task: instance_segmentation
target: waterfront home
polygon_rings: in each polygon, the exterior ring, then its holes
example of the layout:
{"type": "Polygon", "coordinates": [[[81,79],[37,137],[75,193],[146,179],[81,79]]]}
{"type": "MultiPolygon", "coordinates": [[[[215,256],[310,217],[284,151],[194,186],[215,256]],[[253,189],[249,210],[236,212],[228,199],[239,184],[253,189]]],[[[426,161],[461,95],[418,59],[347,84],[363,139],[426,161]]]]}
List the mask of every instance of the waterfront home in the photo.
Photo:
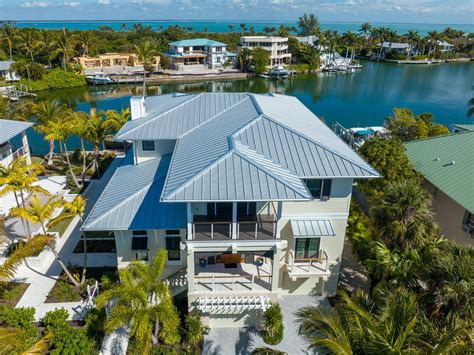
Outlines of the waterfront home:
{"type": "MultiPolygon", "coordinates": [[[[25,158],[27,164],[31,164],[30,152],[26,130],[33,125],[33,123],[27,122],[0,119],[0,165],[7,167],[13,160],[21,157],[25,158]]],[[[0,198],[0,215],[6,215],[13,206],[16,206],[15,198],[13,194],[8,194],[0,198]]]]}
{"type": "MultiPolygon", "coordinates": [[[[443,53],[451,53],[454,49],[454,45],[451,44],[445,40],[437,40],[435,41],[436,45],[436,48],[442,52],[443,53]]],[[[432,43],[430,39],[428,42],[428,43],[432,43]]]]}
{"type": "Polygon", "coordinates": [[[270,53],[268,67],[275,67],[280,65],[291,64],[291,60],[292,56],[288,51],[288,38],[286,37],[255,36],[244,36],[240,38],[240,42],[239,49],[246,48],[251,49],[251,50],[258,47],[266,50],[270,53]]]}
{"type": "Polygon", "coordinates": [[[131,148],[81,227],[84,232],[95,231],[114,232],[118,267],[123,268],[133,260],[151,260],[160,247],[168,250],[168,258],[164,272],[174,294],[186,291],[190,310],[199,308],[206,324],[212,327],[235,327],[256,324],[263,308],[283,295],[319,294],[328,295],[336,292],[354,179],[378,178],[378,173],[343,142],[320,120],[296,98],[284,95],[239,93],[203,93],[186,95],[178,94],[131,98],[131,118],[117,134],[114,140],[132,142],[131,148]]]}
{"type": "Polygon", "coordinates": [[[455,133],[471,131],[474,131],[474,124],[454,124],[450,127],[452,127],[452,132],[455,133]]]}
{"type": "MultiPolygon", "coordinates": [[[[76,64],[80,64],[84,69],[94,69],[115,68],[138,67],[143,68],[143,64],[139,60],[137,55],[133,53],[105,53],[93,57],[87,56],[76,57],[73,59],[76,64]]],[[[160,62],[160,57],[156,55],[153,59],[153,65],[158,66],[160,62]]]]}
{"type": "Polygon", "coordinates": [[[169,44],[169,49],[166,54],[172,68],[177,70],[202,69],[223,69],[227,66],[233,66],[236,61],[236,54],[227,51],[227,45],[224,43],[204,38],[199,38],[197,39],[189,39],[173,42],[169,44]]]}
{"type": "Polygon", "coordinates": [[[3,61],[0,61],[0,78],[4,78],[7,81],[16,81],[20,80],[19,76],[13,71],[11,67],[14,62],[13,60],[7,60],[3,61]]]}
{"type": "Polygon", "coordinates": [[[376,55],[381,57],[379,59],[389,58],[395,56],[417,56],[418,52],[415,47],[411,46],[409,43],[395,42],[385,42],[377,44],[381,48],[381,52],[376,55]]]}
{"type": "Polygon", "coordinates": [[[474,158],[474,130],[460,133],[409,142],[405,144],[407,156],[417,171],[423,175],[425,189],[432,195],[434,212],[442,234],[447,238],[461,244],[474,246],[474,180],[473,176],[474,158]]]}
{"type": "Polygon", "coordinates": [[[318,36],[312,35],[308,35],[310,36],[296,37],[295,37],[298,42],[303,44],[307,44],[316,47],[320,47],[317,43],[319,39],[318,36]]]}

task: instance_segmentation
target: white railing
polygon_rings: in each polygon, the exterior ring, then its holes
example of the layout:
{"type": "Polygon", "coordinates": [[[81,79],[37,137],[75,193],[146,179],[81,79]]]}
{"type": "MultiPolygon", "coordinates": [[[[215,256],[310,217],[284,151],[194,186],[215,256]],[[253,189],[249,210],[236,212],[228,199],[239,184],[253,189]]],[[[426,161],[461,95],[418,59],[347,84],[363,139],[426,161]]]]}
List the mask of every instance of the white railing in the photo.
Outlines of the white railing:
{"type": "Polygon", "coordinates": [[[208,276],[195,276],[195,290],[198,292],[202,292],[202,288],[198,288],[198,286],[203,286],[206,290],[206,292],[217,292],[221,291],[225,288],[225,292],[238,291],[257,291],[263,289],[268,290],[272,287],[270,282],[271,276],[267,275],[259,276],[254,274],[248,275],[218,275],[212,274],[208,276]],[[264,284],[259,284],[257,288],[255,286],[257,281],[265,278],[269,280],[264,282],[264,284]]]}
{"type": "Polygon", "coordinates": [[[327,252],[321,249],[319,253],[320,257],[316,258],[299,258],[295,257],[293,250],[290,249],[289,254],[289,260],[288,264],[290,273],[296,272],[297,270],[301,270],[310,273],[317,273],[322,271],[327,273],[329,265],[327,252]]]}

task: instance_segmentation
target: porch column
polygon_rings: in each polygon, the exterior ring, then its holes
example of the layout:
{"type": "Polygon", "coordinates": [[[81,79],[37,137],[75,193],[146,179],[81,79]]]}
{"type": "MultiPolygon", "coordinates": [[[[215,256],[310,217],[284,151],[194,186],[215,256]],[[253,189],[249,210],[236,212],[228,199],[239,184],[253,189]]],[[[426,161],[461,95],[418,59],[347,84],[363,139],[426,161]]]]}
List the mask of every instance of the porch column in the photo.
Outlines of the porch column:
{"type": "Polygon", "coordinates": [[[193,226],[192,224],[193,220],[193,216],[191,207],[191,203],[188,202],[186,205],[187,207],[187,239],[190,240],[194,239],[193,232],[193,226]]]}
{"type": "Polygon", "coordinates": [[[187,275],[188,289],[188,293],[192,293],[195,291],[194,278],[195,271],[194,258],[194,252],[192,247],[188,245],[187,250],[187,275]]]}
{"type": "Polygon", "coordinates": [[[278,201],[277,210],[277,216],[276,233],[275,238],[278,239],[280,239],[281,235],[281,225],[282,207],[283,203],[282,201],[278,201]]]}
{"type": "Polygon", "coordinates": [[[271,284],[271,291],[273,292],[277,292],[278,290],[279,279],[280,269],[281,249],[280,245],[275,245],[273,248],[273,256],[271,284]]]}
{"type": "Polygon", "coordinates": [[[237,202],[233,202],[232,205],[232,239],[237,239],[237,202]]]}

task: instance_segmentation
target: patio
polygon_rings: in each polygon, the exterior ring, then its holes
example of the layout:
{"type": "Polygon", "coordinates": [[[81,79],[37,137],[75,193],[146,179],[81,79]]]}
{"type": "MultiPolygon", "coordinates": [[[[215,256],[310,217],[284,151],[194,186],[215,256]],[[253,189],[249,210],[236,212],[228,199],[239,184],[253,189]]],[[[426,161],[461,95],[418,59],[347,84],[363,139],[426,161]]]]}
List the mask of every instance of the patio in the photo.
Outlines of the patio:
{"type": "Polygon", "coordinates": [[[278,302],[281,307],[283,315],[284,331],[284,336],[282,341],[279,345],[272,346],[266,345],[258,332],[255,328],[214,328],[210,330],[209,334],[205,335],[204,342],[203,354],[212,355],[220,355],[233,354],[240,355],[249,354],[255,349],[262,347],[267,347],[291,354],[314,354],[313,351],[307,349],[308,344],[298,333],[298,325],[294,322],[296,321],[295,312],[299,309],[306,306],[317,305],[325,307],[329,307],[329,303],[326,298],[318,296],[283,296],[278,302]]]}

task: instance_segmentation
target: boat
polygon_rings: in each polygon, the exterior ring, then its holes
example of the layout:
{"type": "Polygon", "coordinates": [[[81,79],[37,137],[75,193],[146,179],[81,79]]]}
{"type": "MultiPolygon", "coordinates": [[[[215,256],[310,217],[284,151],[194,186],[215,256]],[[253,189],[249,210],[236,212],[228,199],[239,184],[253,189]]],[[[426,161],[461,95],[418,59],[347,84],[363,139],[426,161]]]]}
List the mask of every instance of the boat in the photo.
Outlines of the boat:
{"type": "Polygon", "coordinates": [[[278,66],[269,70],[269,71],[264,74],[260,75],[260,77],[265,78],[286,78],[288,77],[293,73],[284,67],[280,65],[281,66],[278,66]]]}
{"type": "Polygon", "coordinates": [[[110,76],[106,74],[101,72],[98,72],[91,75],[86,76],[86,80],[89,84],[98,85],[105,85],[114,83],[114,81],[110,76]]]}
{"type": "Polygon", "coordinates": [[[336,122],[333,127],[333,131],[343,140],[355,150],[359,150],[365,143],[367,141],[372,138],[390,138],[390,133],[388,129],[382,126],[360,127],[344,128],[340,123],[336,122]]]}

